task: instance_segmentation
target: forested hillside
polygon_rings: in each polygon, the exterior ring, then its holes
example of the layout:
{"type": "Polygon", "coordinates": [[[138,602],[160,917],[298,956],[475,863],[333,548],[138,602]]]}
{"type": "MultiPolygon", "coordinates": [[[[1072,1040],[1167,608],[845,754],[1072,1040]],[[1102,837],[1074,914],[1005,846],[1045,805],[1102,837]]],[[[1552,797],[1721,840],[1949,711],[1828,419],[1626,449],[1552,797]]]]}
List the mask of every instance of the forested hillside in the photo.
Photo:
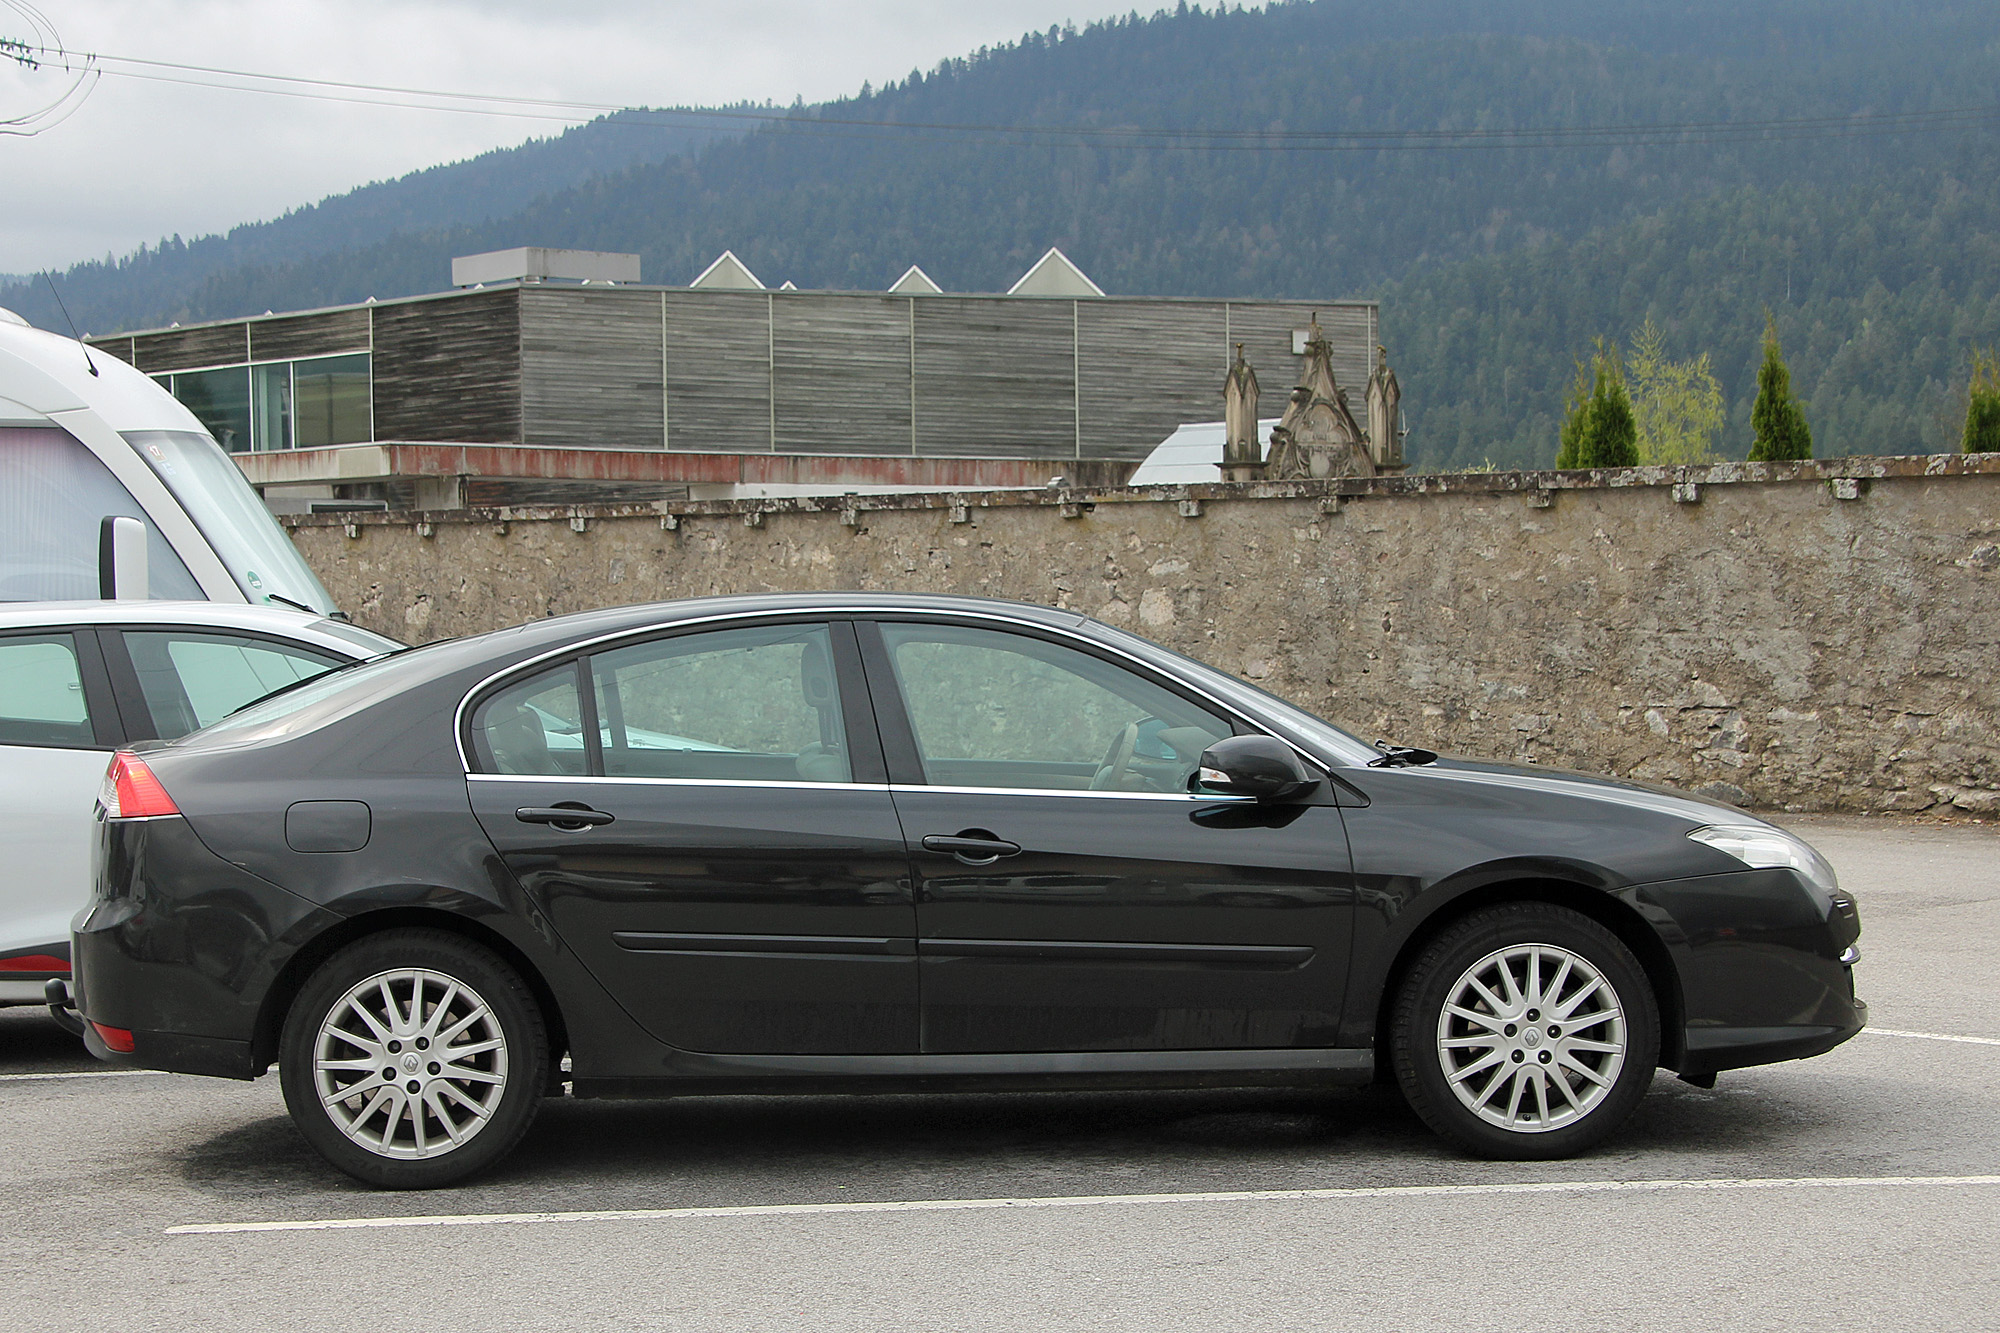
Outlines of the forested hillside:
{"type": "Polygon", "coordinates": [[[951,290],[1002,289],[1049,244],[1060,244],[1112,293],[1223,296],[1380,296],[1420,467],[1549,462],[1574,361],[1597,334],[1622,341],[1650,314],[1680,357],[1710,352],[1729,404],[1722,451],[1741,457],[1766,309],[1773,311],[1822,454],[1951,447],[1972,346],[2000,342],[2000,159],[1994,147],[2000,7],[1954,0],[1920,5],[1841,0],[1631,3],[1322,0],[1252,12],[1181,11],[1029,37],[697,151],[590,175],[518,209],[424,226],[422,208],[386,185],[374,218],[409,217],[412,225],[338,249],[335,213],[325,211],[317,251],[289,250],[275,232],[195,243],[220,247],[206,267],[150,256],[71,273],[66,293],[82,324],[101,330],[438,289],[452,255],[522,243],[639,251],[650,281],[685,282],[725,246],[774,285],[878,289],[915,261],[951,290]],[[1467,138],[1502,130],[1576,132],[1641,127],[1542,147],[1467,138]],[[1971,107],[1989,112],[1918,129],[1882,117],[1971,107]],[[1306,141],[1305,131],[1405,134],[1392,141],[1306,141]]]}

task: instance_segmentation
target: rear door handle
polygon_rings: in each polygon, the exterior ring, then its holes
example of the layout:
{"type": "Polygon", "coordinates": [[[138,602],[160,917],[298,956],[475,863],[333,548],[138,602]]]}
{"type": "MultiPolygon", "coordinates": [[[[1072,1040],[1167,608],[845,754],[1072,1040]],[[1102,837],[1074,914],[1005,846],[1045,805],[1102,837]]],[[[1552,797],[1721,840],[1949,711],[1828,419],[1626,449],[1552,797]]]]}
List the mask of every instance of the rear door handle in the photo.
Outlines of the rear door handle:
{"type": "Polygon", "coordinates": [[[998,858],[1017,854],[1022,850],[1019,844],[989,836],[972,836],[961,834],[956,836],[928,835],[922,838],[921,845],[925,850],[937,853],[953,855],[963,860],[977,862],[989,862],[998,858]]]}
{"type": "Polygon", "coordinates": [[[546,824],[562,828],[578,829],[588,826],[608,825],[616,820],[614,815],[582,806],[526,807],[517,809],[516,817],[520,822],[546,824]]]}

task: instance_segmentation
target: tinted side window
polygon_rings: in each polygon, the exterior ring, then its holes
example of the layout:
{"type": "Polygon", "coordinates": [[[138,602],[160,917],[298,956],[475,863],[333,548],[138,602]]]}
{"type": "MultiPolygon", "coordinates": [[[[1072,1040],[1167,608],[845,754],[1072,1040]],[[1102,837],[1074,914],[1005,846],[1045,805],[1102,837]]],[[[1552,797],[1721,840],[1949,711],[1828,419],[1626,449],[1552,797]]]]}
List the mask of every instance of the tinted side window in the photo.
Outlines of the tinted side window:
{"type": "Polygon", "coordinates": [[[483,751],[483,767],[500,774],[545,776],[582,775],[589,771],[575,662],[570,662],[512,685],[489,698],[474,715],[473,729],[483,751]]]}
{"type": "Polygon", "coordinates": [[[829,631],[824,625],[790,625],[712,631],[656,640],[596,655],[590,661],[605,769],[608,775],[723,780],[851,782],[829,631]]]}
{"type": "Polygon", "coordinates": [[[344,659],[333,654],[248,636],[192,631],[126,631],[123,637],[159,739],[172,739],[212,723],[255,700],[344,664],[344,659]]]}
{"type": "Polygon", "coordinates": [[[930,784],[940,785],[1185,792],[1201,751],[1233,730],[1225,719],[1128,670],[1087,653],[1026,635],[958,626],[888,623],[881,627],[930,784]]]}
{"type": "Polygon", "coordinates": [[[0,744],[58,747],[91,747],[96,741],[83,688],[75,642],[70,634],[0,637],[0,744]]]}
{"type": "Polygon", "coordinates": [[[61,429],[0,427],[0,601],[94,599],[99,595],[98,556],[101,518],[113,515],[139,518],[146,524],[149,591],[153,598],[203,600],[205,596],[182,562],[109,469],[80,442],[61,429]]]}

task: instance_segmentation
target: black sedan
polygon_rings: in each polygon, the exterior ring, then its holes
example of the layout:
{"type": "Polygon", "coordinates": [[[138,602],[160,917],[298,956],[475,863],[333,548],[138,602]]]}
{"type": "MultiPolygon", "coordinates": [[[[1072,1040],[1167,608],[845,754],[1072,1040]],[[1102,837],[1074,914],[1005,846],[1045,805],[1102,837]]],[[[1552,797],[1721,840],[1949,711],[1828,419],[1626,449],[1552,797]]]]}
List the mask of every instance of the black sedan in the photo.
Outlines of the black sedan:
{"type": "Polygon", "coordinates": [[[1071,612],[969,599],[824,594],[692,601],[587,613],[418,649],[309,682],[184,739],[118,755],[104,786],[95,899],[74,925],[75,1003],[94,1054],[120,1064],[250,1080],[277,1062],[287,1104],[306,1138],[338,1168],[384,1187],[436,1187],[493,1163],[518,1143],[543,1096],[1249,1085],[1327,1085],[1393,1078],[1426,1123],[1466,1151],[1510,1159],[1573,1155],[1618,1129],[1662,1066],[1704,1086],[1727,1069],[1817,1054],[1855,1034],[1866,1017],[1852,984],[1858,914],[1825,862],[1801,840],[1734,808],[1624,782],[1369,745],[1225,673],[1071,612]]]}

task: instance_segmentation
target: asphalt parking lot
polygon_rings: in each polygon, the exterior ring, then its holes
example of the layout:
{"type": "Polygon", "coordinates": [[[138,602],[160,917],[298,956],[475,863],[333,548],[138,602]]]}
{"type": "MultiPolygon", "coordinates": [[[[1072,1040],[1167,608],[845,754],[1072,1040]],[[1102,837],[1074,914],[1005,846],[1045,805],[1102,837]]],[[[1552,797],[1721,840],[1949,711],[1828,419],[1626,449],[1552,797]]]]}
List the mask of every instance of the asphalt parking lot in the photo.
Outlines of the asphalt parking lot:
{"type": "Polygon", "coordinates": [[[1235,1092],[548,1103],[526,1143],[494,1174],[451,1192],[376,1194],[325,1168],[289,1126],[274,1078],[251,1084],[100,1070],[37,1010],[0,1011],[0,1296],[16,1319],[68,1329],[1231,1329],[1240,1328],[1525,1329],[2000,1328],[2000,827],[1802,817],[1787,822],[1825,851],[1863,907],[1861,983],[1876,1028],[1820,1059],[1728,1074],[1708,1092],[1663,1075],[1630,1125],[1605,1149],[1570,1163],[1494,1164],[1455,1156],[1385,1091],[1235,1092]]]}

